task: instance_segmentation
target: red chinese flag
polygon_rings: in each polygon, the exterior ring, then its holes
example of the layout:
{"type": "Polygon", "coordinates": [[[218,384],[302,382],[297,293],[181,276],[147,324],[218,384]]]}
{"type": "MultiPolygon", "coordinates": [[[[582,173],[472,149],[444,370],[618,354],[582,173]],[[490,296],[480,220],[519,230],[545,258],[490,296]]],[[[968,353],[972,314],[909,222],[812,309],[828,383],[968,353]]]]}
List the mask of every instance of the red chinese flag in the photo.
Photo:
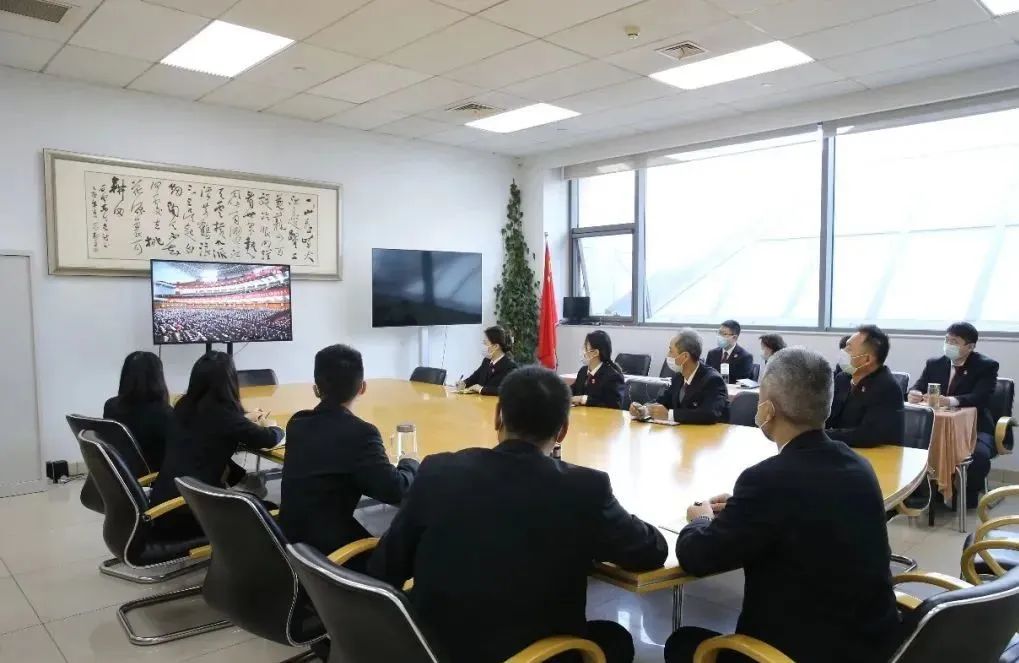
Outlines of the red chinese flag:
{"type": "Polygon", "coordinates": [[[552,277],[552,269],[550,252],[546,241],[545,252],[545,261],[539,320],[537,357],[539,362],[548,368],[553,369],[557,368],[556,341],[557,313],[555,292],[552,277]]]}

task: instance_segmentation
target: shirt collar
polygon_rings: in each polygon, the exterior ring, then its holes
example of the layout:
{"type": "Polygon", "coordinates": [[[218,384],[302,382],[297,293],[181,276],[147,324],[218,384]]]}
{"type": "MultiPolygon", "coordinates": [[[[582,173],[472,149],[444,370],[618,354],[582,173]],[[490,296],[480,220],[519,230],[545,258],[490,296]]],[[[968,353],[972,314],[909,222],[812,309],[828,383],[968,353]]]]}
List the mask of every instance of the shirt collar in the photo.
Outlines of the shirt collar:
{"type": "Polygon", "coordinates": [[[493,366],[503,359],[506,356],[504,352],[499,358],[494,360],[489,360],[491,361],[491,365],[493,366]]]}
{"type": "Polygon", "coordinates": [[[593,376],[595,374],[599,371],[603,364],[602,362],[599,362],[597,366],[595,366],[593,370],[589,368],[589,375],[593,376]]]}
{"type": "Polygon", "coordinates": [[[683,378],[686,385],[690,385],[697,374],[698,370],[699,372],[700,363],[698,362],[695,367],[695,369],[688,378],[683,378]]]}

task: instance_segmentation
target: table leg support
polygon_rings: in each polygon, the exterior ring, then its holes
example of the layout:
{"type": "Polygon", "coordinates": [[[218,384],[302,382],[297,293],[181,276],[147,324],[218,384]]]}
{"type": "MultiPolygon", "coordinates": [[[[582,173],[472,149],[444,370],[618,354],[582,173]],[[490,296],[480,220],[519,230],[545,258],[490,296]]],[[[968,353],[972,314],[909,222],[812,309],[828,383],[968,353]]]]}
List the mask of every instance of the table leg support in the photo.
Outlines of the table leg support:
{"type": "Polygon", "coordinates": [[[958,479],[958,493],[956,501],[958,516],[958,531],[964,534],[967,530],[967,475],[968,463],[956,465],[956,472],[958,479]]]}
{"type": "Polygon", "coordinates": [[[673,588],[673,600],[672,623],[673,631],[677,630],[681,627],[682,617],[683,589],[683,585],[678,585],[673,588]]]}

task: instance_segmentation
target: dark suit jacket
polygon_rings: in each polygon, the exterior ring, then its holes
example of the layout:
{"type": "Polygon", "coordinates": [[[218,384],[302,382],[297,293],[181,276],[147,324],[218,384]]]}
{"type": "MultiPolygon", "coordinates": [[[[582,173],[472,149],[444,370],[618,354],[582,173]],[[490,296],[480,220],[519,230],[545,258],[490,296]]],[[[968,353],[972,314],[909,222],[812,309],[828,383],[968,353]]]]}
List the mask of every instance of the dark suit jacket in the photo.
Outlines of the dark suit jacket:
{"type": "Polygon", "coordinates": [[[477,384],[482,385],[482,395],[497,395],[502,381],[507,375],[518,367],[509,355],[505,355],[493,365],[490,359],[485,358],[479,368],[464,381],[467,388],[477,384]]]}
{"type": "Polygon", "coordinates": [[[729,417],[729,401],[726,385],[721,376],[711,367],[701,364],[688,387],[684,388],[684,380],[681,373],[673,377],[669,387],[662,394],[656,402],[674,411],[673,416],[676,422],[683,424],[711,424],[727,422],[729,417]]]}
{"type": "Polygon", "coordinates": [[[403,458],[395,468],[388,458],[378,429],[343,407],[321,403],[314,409],[296,413],[288,423],[286,462],[283,467],[280,519],[281,526],[290,543],[304,542],[327,554],[350,542],[371,536],[352,516],[362,494],[389,504],[399,504],[410,487],[418,466],[415,460],[403,458]]]}
{"type": "Polygon", "coordinates": [[[180,496],[174,478],[188,476],[213,486],[224,487],[223,476],[233,454],[241,448],[260,449],[274,447],[283,437],[282,429],[274,427],[263,427],[248,420],[243,413],[222,407],[206,407],[186,416],[175,410],[173,431],[159,476],[153,484],[150,503],[154,505],[180,496]]]}
{"type": "Polygon", "coordinates": [[[831,414],[826,424],[826,433],[830,438],[842,441],[853,447],[872,447],[886,444],[901,445],[904,437],[904,403],[901,388],[885,365],[863,378],[854,390],[849,374],[844,372],[835,377],[834,384],[834,395],[831,414]]]}
{"type": "Polygon", "coordinates": [[[581,368],[571,388],[572,394],[576,396],[587,395],[587,401],[585,405],[618,409],[622,409],[624,401],[625,381],[622,372],[612,365],[603,363],[593,377],[589,375],[588,367],[586,365],[581,368]]]}
{"type": "MultiPolygon", "coordinates": [[[[747,379],[752,378],[753,368],[753,355],[737,343],[731,352],[729,358],[729,363],[730,371],[728,381],[730,383],[734,383],[741,379],[747,379]]],[[[709,351],[705,363],[715,370],[721,372],[721,361],[723,352],[721,348],[716,348],[709,351]]]]}
{"type": "Polygon", "coordinates": [[[411,576],[415,583],[409,597],[427,628],[453,663],[493,663],[502,661],[542,637],[585,634],[587,578],[594,560],[611,561],[631,570],[660,568],[668,553],[666,541],[656,529],[628,513],[615,501],[607,474],[550,458],[529,442],[505,441],[493,449],[473,449],[429,456],[394,521],[368,563],[369,572],[399,588],[411,576]]]}
{"type": "Polygon", "coordinates": [[[737,481],[731,498],[715,519],[698,518],[685,527],[677,540],[677,558],[683,570],[700,577],[742,567],[745,574],[744,600],[736,632],[765,640],[799,663],[867,663],[886,660],[897,638],[898,615],[890,577],[890,554],[881,489],[869,463],[842,443],[827,438],[822,431],[812,431],[793,439],[779,454],[745,470],[737,481]]]}
{"type": "Polygon", "coordinates": [[[173,425],[173,411],[170,405],[164,402],[151,402],[129,407],[116,396],[107,400],[104,405],[103,418],[118,421],[128,429],[138,444],[143,456],[151,471],[158,472],[162,466],[171,426],[173,425]]]}
{"type": "Polygon", "coordinates": [[[940,383],[942,395],[955,397],[959,401],[960,407],[974,407],[978,409],[978,431],[994,435],[995,422],[990,409],[991,400],[996,388],[999,367],[999,363],[975,351],[968,356],[966,361],[957,371],[957,377],[953,390],[949,392],[950,374],[950,360],[944,356],[928,359],[920,377],[911,388],[926,394],[928,383],[940,383]]]}

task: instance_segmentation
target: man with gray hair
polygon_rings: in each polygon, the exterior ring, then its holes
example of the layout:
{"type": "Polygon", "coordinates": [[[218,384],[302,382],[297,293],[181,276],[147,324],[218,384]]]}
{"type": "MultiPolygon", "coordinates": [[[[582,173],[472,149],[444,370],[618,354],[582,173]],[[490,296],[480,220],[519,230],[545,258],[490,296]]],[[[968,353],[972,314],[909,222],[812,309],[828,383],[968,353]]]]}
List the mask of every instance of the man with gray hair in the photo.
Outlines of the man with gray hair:
{"type": "Polygon", "coordinates": [[[684,328],[671,339],[666,359],[669,368],[676,373],[667,389],[655,403],[631,405],[630,411],[633,418],[675,421],[681,424],[711,424],[727,422],[729,417],[729,401],[725,382],[717,371],[701,362],[702,346],[700,335],[694,329],[684,328]]]}
{"type": "MultiPolygon", "coordinates": [[[[777,444],[778,454],[742,472],[731,495],[721,495],[693,505],[687,511],[688,524],[678,536],[676,551],[680,566],[693,576],[707,576],[743,567],[745,575],[744,601],[736,632],[763,640],[799,663],[843,663],[886,660],[897,644],[898,617],[890,572],[890,554],[882,495],[871,465],[842,442],[830,440],[823,431],[833,397],[833,369],[820,354],[803,348],[787,348],[772,355],[761,378],[760,401],[755,419],[765,437],[777,444]]],[[[718,634],[704,629],[685,626],[672,635],[665,646],[666,663],[690,662],[699,643],[718,634]]]]}

